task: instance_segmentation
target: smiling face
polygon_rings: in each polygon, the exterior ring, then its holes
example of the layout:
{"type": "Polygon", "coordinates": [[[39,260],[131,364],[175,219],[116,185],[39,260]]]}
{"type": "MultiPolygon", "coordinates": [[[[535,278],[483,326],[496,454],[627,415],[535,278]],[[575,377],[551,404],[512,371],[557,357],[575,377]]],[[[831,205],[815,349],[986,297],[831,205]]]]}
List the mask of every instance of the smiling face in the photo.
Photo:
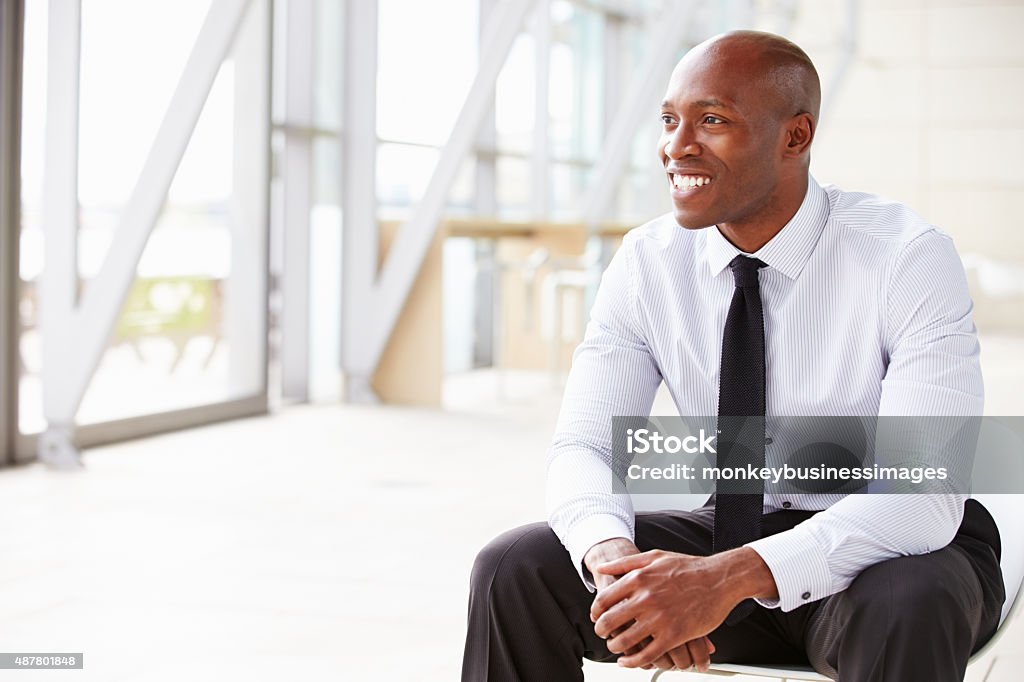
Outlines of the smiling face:
{"type": "Polygon", "coordinates": [[[779,67],[778,56],[765,51],[782,39],[767,34],[730,34],[700,45],[685,56],[673,73],[661,111],[663,127],[658,150],[666,172],[677,222],[685,228],[700,228],[712,225],[727,226],[734,230],[760,233],[781,228],[797,209],[806,187],[808,152],[816,108],[812,102],[810,113],[786,84],[793,71],[790,64],[779,67]]]}

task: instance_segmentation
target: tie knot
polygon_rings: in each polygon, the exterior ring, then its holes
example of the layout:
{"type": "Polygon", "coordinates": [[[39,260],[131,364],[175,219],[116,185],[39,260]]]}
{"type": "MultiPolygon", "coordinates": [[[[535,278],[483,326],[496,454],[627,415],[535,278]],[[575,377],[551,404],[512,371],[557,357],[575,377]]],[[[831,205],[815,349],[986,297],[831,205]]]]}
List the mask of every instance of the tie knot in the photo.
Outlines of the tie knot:
{"type": "Polygon", "coordinates": [[[740,288],[753,287],[758,288],[758,269],[766,266],[766,264],[758,259],[751,258],[741,255],[734,258],[729,265],[734,275],[735,287],[740,288]]]}

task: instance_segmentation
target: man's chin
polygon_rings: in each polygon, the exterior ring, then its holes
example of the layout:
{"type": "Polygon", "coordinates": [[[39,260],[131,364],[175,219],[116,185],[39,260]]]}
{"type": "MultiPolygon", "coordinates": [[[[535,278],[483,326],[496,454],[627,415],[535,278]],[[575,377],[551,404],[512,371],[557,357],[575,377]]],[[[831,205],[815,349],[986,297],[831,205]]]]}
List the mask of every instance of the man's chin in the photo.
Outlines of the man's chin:
{"type": "Polygon", "coordinates": [[[706,216],[691,213],[685,211],[675,210],[674,215],[675,219],[679,226],[685,229],[696,230],[703,229],[712,225],[716,224],[716,221],[706,216]]]}

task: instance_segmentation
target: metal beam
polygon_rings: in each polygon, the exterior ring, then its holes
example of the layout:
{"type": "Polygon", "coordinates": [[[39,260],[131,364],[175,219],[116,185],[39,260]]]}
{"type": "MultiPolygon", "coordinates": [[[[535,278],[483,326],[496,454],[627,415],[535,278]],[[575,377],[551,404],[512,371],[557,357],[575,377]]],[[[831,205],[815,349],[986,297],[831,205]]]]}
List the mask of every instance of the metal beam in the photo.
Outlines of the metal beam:
{"type": "Polygon", "coordinates": [[[376,363],[368,367],[364,357],[368,345],[372,343],[366,332],[380,308],[373,299],[379,252],[377,217],[376,174],[377,137],[376,132],[376,95],[378,14],[377,0],[347,0],[344,32],[343,97],[342,199],[343,215],[342,244],[342,320],[341,324],[342,366],[345,371],[345,396],[353,402],[377,402],[369,381],[376,363]]]}
{"type": "MultiPolygon", "coordinates": [[[[309,397],[310,320],[310,225],[313,177],[312,172],[313,137],[285,129],[281,179],[283,210],[283,223],[281,231],[283,254],[281,289],[281,390],[284,399],[305,402],[309,397]]],[[[307,129],[313,128],[313,86],[315,15],[314,0],[287,0],[286,8],[284,58],[284,125],[307,129]]]]}
{"type": "Polygon", "coordinates": [[[269,215],[270,103],[271,16],[270,0],[249,0],[249,6],[243,13],[231,47],[234,70],[234,105],[232,187],[230,199],[231,261],[230,273],[224,283],[226,304],[222,325],[228,348],[228,392],[232,399],[266,392],[267,302],[269,215]]]}
{"type": "MultiPolygon", "coordinates": [[[[167,411],[156,414],[131,417],[98,423],[76,426],[75,443],[82,448],[89,448],[131,439],[148,437],[160,433],[178,431],[235,419],[263,415],[268,412],[267,395],[254,396],[167,411]]],[[[39,451],[42,435],[17,434],[16,464],[31,463],[39,451]]]]}
{"type": "MultiPolygon", "coordinates": [[[[45,235],[45,271],[40,279],[40,318],[42,327],[56,327],[71,314],[77,298],[78,160],[79,73],[81,0],[50,0],[48,11],[47,58],[47,84],[42,221],[45,235]]],[[[43,335],[42,341],[44,358],[60,356],[62,348],[57,334],[43,335]]],[[[43,372],[44,386],[48,384],[47,376],[58,376],[55,366],[48,371],[44,363],[43,372]]]]}
{"type": "Polygon", "coordinates": [[[44,181],[44,223],[46,267],[41,278],[40,311],[43,352],[44,415],[49,427],[40,439],[40,458],[58,466],[77,464],[78,455],[72,443],[73,420],[86,389],[100,361],[133,280],[138,263],[218,71],[233,42],[249,0],[223,0],[212,4],[204,21],[138,179],[119,222],[113,240],[117,247],[110,249],[101,268],[76,307],[77,269],[75,250],[78,229],[77,152],[81,0],[50,0],[48,95],[44,181]]]}
{"type": "Polygon", "coordinates": [[[532,212],[535,220],[547,220],[549,211],[550,179],[549,110],[550,62],[552,31],[549,0],[537,0],[533,15],[532,35],[534,46],[535,98],[533,139],[531,165],[531,187],[532,212]]]}
{"type": "Polygon", "coordinates": [[[602,112],[602,135],[608,135],[612,120],[612,113],[620,103],[622,95],[623,77],[622,52],[626,44],[624,37],[624,24],[622,19],[616,16],[604,15],[603,20],[603,28],[602,83],[603,87],[602,112]]]}
{"type": "Polygon", "coordinates": [[[24,4],[22,0],[8,0],[0,4],[0,467],[14,462],[15,437],[18,430],[17,404],[19,375],[18,352],[18,317],[17,298],[19,283],[19,246],[21,81],[23,40],[24,4]]]}
{"type": "Polygon", "coordinates": [[[627,168],[634,135],[646,120],[656,120],[658,98],[685,38],[697,9],[693,0],[679,0],[667,4],[653,29],[649,42],[649,50],[633,77],[612,123],[599,160],[593,172],[594,179],[582,201],[584,223],[595,233],[617,195],[616,191],[627,168]]]}
{"type": "MultiPolygon", "coordinates": [[[[494,317],[498,283],[491,269],[496,257],[496,244],[491,240],[475,240],[475,262],[477,266],[474,287],[474,304],[473,325],[475,332],[473,367],[490,367],[495,361],[494,317]]],[[[497,179],[495,154],[481,154],[479,149],[495,150],[497,145],[495,93],[489,99],[488,109],[478,131],[475,166],[475,213],[480,216],[498,216],[496,188],[497,179]]],[[[478,37],[477,56],[482,59],[484,49],[483,38],[486,31],[487,23],[496,0],[478,0],[478,37]]]]}
{"type": "MultiPolygon", "coordinates": [[[[358,276],[347,272],[343,294],[345,305],[343,335],[345,339],[343,361],[347,376],[349,396],[352,400],[373,400],[370,379],[378,364],[435,234],[446,205],[448,192],[462,162],[470,150],[491,105],[497,78],[517,34],[521,31],[527,14],[536,0],[502,0],[492,10],[481,43],[484,47],[477,73],[423,197],[414,209],[410,220],[399,229],[375,284],[370,271],[378,260],[367,256],[376,252],[364,241],[375,221],[375,216],[367,215],[364,204],[356,217],[362,222],[353,225],[352,208],[347,200],[355,197],[346,195],[345,233],[355,232],[364,240],[358,253],[354,253],[345,245],[345,270],[353,264],[359,268],[358,276]]],[[[372,166],[368,169],[359,168],[359,173],[368,176],[367,183],[372,186],[372,166]]],[[[352,136],[359,133],[350,120],[346,120],[346,128],[352,136]]],[[[347,165],[346,188],[352,182],[353,166],[347,165]]],[[[375,77],[375,71],[363,67],[369,78],[375,77]]]]}
{"type": "Polygon", "coordinates": [[[74,336],[68,333],[77,300],[78,166],[78,139],[81,0],[50,0],[48,9],[47,102],[46,112],[42,219],[44,238],[44,269],[39,278],[39,327],[41,334],[42,358],[43,410],[50,426],[39,438],[39,458],[56,466],[73,467],[80,465],[80,457],[73,444],[73,420],[80,398],[70,405],[62,400],[62,393],[67,387],[63,378],[76,357],[68,348],[74,336]]]}

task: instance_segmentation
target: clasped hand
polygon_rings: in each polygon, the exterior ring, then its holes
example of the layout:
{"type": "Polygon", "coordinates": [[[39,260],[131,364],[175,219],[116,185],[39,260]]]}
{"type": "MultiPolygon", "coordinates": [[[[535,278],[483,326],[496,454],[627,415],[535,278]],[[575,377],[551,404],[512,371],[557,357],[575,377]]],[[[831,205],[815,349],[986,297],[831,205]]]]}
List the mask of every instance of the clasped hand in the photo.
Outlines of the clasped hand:
{"type": "Polygon", "coordinates": [[[718,626],[741,599],[728,589],[723,563],[718,556],[701,557],[656,550],[626,556],[594,566],[595,580],[607,575],[614,581],[598,592],[590,611],[596,634],[606,639],[609,651],[621,654],[618,663],[625,667],[649,667],[668,657],[676,668],[685,669],[695,665],[699,671],[705,672],[713,646],[706,636],[718,626]]]}

